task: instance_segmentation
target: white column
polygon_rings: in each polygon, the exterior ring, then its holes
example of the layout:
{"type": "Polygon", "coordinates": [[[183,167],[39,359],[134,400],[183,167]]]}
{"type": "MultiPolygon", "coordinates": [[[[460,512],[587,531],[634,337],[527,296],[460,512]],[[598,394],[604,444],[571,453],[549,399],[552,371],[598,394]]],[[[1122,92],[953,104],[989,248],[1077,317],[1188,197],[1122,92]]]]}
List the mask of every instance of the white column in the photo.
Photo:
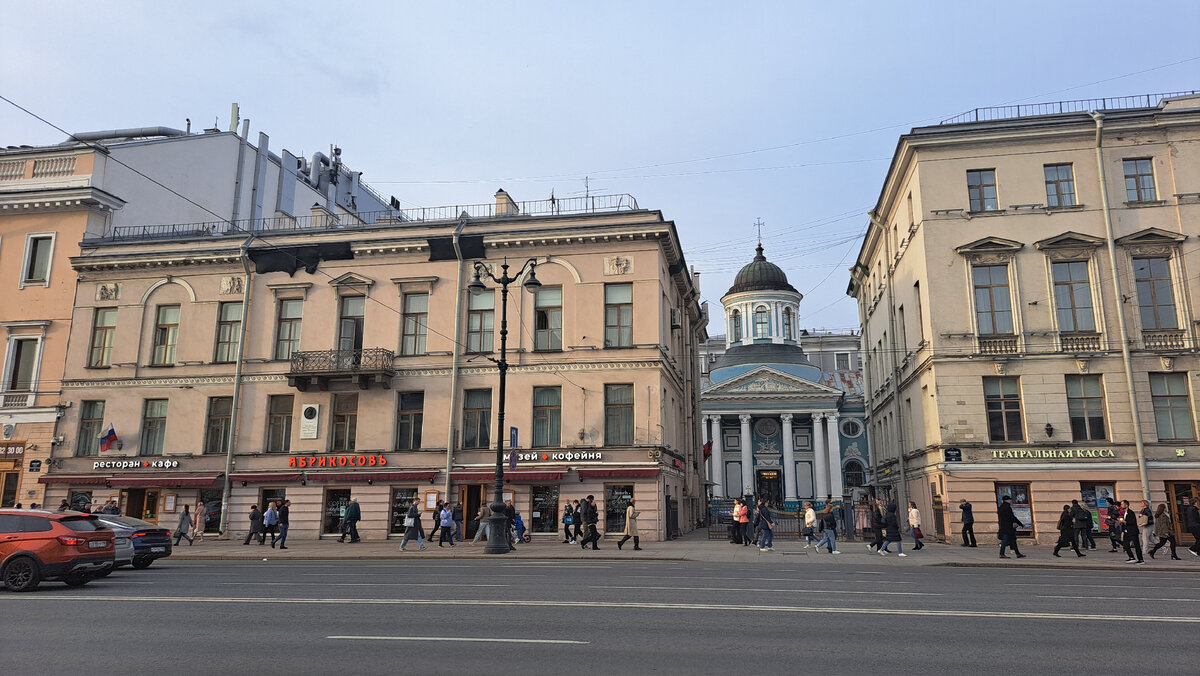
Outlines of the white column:
{"type": "Polygon", "coordinates": [[[836,412],[826,413],[826,420],[828,439],[830,489],[835,501],[843,496],[843,481],[838,423],[838,417],[836,412]]]}
{"type": "Polygon", "coordinates": [[[747,414],[739,415],[740,427],[741,457],[742,465],[741,469],[742,485],[739,489],[738,495],[743,495],[754,491],[754,480],[753,453],[750,429],[751,416],[747,414]]]}
{"type": "Polygon", "coordinates": [[[712,443],[712,453],[711,457],[714,470],[712,479],[715,483],[713,487],[713,497],[725,497],[725,464],[723,458],[721,416],[715,415],[709,417],[712,443]]]}
{"type": "Polygon", "coordinates": [[[812,436],[813,442],[815,483],[814,492],[816,501],[823,501],[829,493],[829,474],[827,466],[826,437],[823,428],[822,422],[824,418],[824,413],[812,413],[813,429],[812,436]]]}
{"type": "Polygon", "coordinates": [[[785,500],[797,500],[797,482],[793,443],[793,430],[792,426],[793,414],[786,413],[781,415],[783,440],[784,486],[785,500]]]}

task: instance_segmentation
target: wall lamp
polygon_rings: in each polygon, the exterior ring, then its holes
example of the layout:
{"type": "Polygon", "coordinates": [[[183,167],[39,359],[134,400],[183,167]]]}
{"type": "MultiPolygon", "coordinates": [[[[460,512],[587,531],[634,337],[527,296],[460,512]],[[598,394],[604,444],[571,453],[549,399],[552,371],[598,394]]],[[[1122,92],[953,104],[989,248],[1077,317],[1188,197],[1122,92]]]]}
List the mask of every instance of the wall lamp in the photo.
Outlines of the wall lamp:
{"type": "Polygon", "coordinates": [[[1053,437],[1054,428],[1052,424],[1048,422],[1045,426],[1045,432],[1047,437],[1053,437]]]}

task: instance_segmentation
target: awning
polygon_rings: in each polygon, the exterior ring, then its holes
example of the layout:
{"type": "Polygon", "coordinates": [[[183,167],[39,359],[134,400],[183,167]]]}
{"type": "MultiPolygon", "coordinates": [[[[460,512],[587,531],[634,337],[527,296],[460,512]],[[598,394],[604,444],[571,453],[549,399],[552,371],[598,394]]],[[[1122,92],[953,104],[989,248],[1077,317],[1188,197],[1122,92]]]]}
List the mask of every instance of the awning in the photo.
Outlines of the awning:
{"type": "Polygon", "coordinates": [[[356,472],[309,472],[307,476],[309,481],[361,482],[372,481],[376,482],[393,481],[430,481],[437,477],[437,470],[433,471],[403,471],[381,472],[364,471],[356,472]]]}
{"type": "Polygon", "coordinates": [[[656,468],[619,468],[585,469],[580,468],[578,471],[580,478],[652,478],[659,476],[660,470],[656,468]]]}
{"type": "MultiPolygon", "coordinates": [[[[565,468],[551,467],[553,468],[545,468],[522,470],[504,470],[504,481],[509,482],[523,483],[537,481],[552,481],[561,480],[566,472],[565,468]]],[[[484,481],[489,482],[494,481],[495,474],[494,470],[452,470],[451,479],[457,481],[484,481]]]]}
{"type": "Polygon", "coordinates": [[[106,475],[78,475],[56,474],[50,474],[38,477],[38,483],[47,484],[99,485],[104,485],[110,476],[106,475]]]}
{"type": "Polygon", "coordinates": [[[235,473],[230,475],[230,480],[234,482],[259,483],[286,482],[295,481],[299,481],[301,475],[298,471],[293,473],[235,473]]]}
{"type": "Polygon", "coordinates": [[[211,487],[222,474],[218,472],[210,473],[192,473],[119,475],[108,477],[107,484],[112,487],[211,487]]]}

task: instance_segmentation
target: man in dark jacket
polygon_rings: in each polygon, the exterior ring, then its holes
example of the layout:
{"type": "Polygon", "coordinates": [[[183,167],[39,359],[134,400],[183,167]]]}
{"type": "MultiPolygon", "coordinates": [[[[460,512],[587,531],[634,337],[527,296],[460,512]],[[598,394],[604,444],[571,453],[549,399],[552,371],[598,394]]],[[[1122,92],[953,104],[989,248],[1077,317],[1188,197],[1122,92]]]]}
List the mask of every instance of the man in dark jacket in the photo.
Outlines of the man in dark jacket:
{"type": "Polygon", "coordinates": [[[277,544],[279,549],[287,549],[286,543],[286,539],[289,527],[290,500],[279,500],[277,504],[279,532],[279,536],[277,544]]]}
{"type": "Polygon", "coordinates": [[[250,529],[243,543],[244,545],[248,545],[252,539],[257,535],[260,545],[265,544],[265,532],[263,522],[263,515],[259,510],[257,505],[252,505],[248,518],[250,522],[250,529]]]}
{"type": "Polygon", "coordinates": [[[455,524],[455,528],[454,539],[460,542],[463,541],[463,508],[462,504],[455,502],[452,511],[452,517],[455,524]]]}
{"type": "Polygon", "coordinates": [[[974,518],[972,505],[965,499],[960,499],[959,508],[962,514],[962,537],[963,541],[961,546],[966,547],[976,547],[977,543],[973,529],[974,518]]]}
{"type": "Polygon", "coordinates": [[[1073,541],[1075,542],[1077,549],[1095,549],[1095,544],[1091,537],[1091,526],[1092,522],[1090,512],[1082,507],[1078,500],[1072,500],[1070,511],[1073,529],[1073,541]]]}
{"type": "Polygon", "coordinates": [[[1131,507],[1126,499],[1122,504],[1125,510],[1124,525],[1124,548],[1128,558],[1125,563],[1144,564],[1140,533],[1138,522],[1138,513],[1131,507]]]}
{"type": "Polygon", "coordinates": [[[589,542],[594,550],[599,550],[597,544],[600,537],[597,529],[598,519],[598,509],[595,504],[595,500],[593,495],[588,495],[585,499],[580,508],[583,512],[583,519],[585,531],[584,537],[580,544],[582,549],[586,549],[589,542]]]}
{"type": "Polygon", "coordinates": [[[357,543],[361,541],[357,528],[357,523],[361,518],[361,509],[356,498],[352,497],[346,509],[344,517],[344,531],[338,542],[345,542],[345,537],[348,532],[350,538],[350,543],[357,543]]]}
{"type": "Polygon", "coordinates": [[[1026,527],[1016,518],[1012,508],[1010,496],[1004,495],[998,510],[1000,549],[999,557],[1003,559],[1011,558],[1005,555],[1006,546],[1011,548],[1017,558],[1026,558],[1020,553],[1017,544],[1016,527],[1026,527]]]}
{"type": "Polygon", "coordinates": [[[775,524],[775,518],[767,505],[762,498],[759,498],[758,503],[756,528],[761,532],[759,543],[759,547],[760,551],[773,551],[773,531],[775,524]]]}
{"type": "Polygon", "coordinates": [[[1195,556],[1200,556],[1200,507],[1197,506],[1197,500],[1200,496],[1193,496],[1191,503],[1186,511],[1186,525],[1195,542],[1188,552],[1195,556]]]}

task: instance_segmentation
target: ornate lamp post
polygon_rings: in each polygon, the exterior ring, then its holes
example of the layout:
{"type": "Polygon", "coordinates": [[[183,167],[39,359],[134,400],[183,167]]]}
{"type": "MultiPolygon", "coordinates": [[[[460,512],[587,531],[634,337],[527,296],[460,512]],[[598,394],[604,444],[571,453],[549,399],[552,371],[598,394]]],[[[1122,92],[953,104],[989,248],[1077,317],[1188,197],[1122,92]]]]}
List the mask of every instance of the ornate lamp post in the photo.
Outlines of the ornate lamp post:
{"type": "Polygon", "coordinates": [[[499,285],[502,293],[500,333],[500,359],[488,358],[497,364],[499,371],[499,391],[494,496],[490,521],[489,540],[484,552],[488,554],[506,554],[510,551],[506,518],[504,514],[503,489],[506,383],[507,362],[506,355],[508,287],[528,269],[530,274],[523,284],[524,288],[532,293],[542,286],[535,276],[536,258],[529,258],[513,277],[508,274],[509,266],[506,258],[501,265],[501,275],[497,278],[481,261],[474,262],[474,280],[466,287],[472,295],[479,295],[487,289],[481,278],[486,277],[499,285]]]}

